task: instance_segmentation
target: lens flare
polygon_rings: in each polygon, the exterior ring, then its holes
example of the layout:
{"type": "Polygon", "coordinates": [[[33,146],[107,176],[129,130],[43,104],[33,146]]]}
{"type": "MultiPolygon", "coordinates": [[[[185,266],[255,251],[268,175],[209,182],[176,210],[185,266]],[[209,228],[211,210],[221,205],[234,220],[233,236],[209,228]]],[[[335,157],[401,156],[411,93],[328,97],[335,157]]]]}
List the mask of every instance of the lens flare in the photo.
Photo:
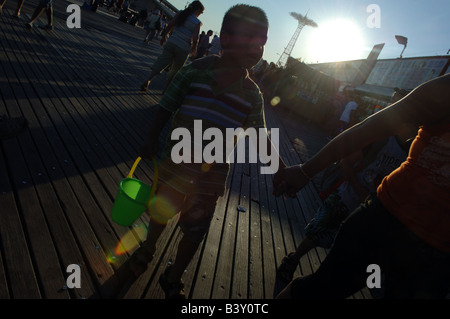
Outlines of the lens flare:
{"type": "Polygon", "coordinates": [[[108,263],[110,264],[114,264],[117,260],[117,256],[115,254],[111,253],[109,253],[106,257],[108,263]]]}
{"type": "Polygon", "coordinates": [[[147,228],[144,223],[140,223],[134,225],[132,229],[131,229],[121,238],[114,251],[114,255],[108,256],[108,260],[114,260],[115,257],[120,256],[126,253],[131,251],[138,246],[140,242],[144,241],[147,235],[147,228]]]}
{"type": "Polygon", "coordinates": [[[208,172],[210,170],[211,166],[211,164],[207,163],[203,163],[201,167],[202,172],[208,172]]]}
{"type": "Polygon", "coordinates": [[[156,196],[151,202],[149,211],[152,218],[161,224],[167,224],[169,220],[175,216],[177,212],[177,211],[173,204],[171,204],[170,200],[167,199],[161,196],[156,196]]]}
{"type": "Polygon", "coordinates": [[[279,104],[281,99],[279,98],[281,97],[276,96],[272,98],[270,102],[271,105],[274,106],[278,105],[279,104]]]}

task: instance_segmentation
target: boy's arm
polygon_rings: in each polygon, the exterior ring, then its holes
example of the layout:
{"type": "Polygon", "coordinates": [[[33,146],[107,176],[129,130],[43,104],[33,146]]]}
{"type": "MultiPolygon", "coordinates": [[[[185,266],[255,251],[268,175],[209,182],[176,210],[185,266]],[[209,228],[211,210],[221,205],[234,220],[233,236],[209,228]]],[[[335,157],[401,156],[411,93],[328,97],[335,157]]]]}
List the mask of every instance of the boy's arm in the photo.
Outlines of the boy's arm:
{"type": "MultiPolygon", "coordinates": [[[[287,166],[284,161],[279,154],[279,150],[278,148],[279,140],[275,145],[267,133],[267,128],[265,118],[264,105],[264,101],[258,87],[257,102],[253,103],[255,105],[251,113],[248,118],[246,123],[244,123],[244,127],[265,128],[266,132],[266,138],[267,140],[265,144],[268,149],[260,150],[260,143],[257,143],[256,148],[257,153],[260,157],[262,153],[263,154],[270,157],[270,160],[275,160],[276,156],[279,164],[275,169],[275,172],[282,168],[288,167],[287,166]],[[276,152],[276,154],[272,154],[272,151],[276,152]]],[[[277,140],[279,137],[277,134],[277,140]]],[[[252,84],[249,85],[252,87],[252,84]]],[[[253,81],[250,82],[253,83],[253,81]]]]}
{"type": "Polygon", "coordinates": [[[450,111],[448,107],[450,100],[450,75],[445,75],[426,82],[414,90],[408,95],[399,101],[376,113],[337,136],[302,166],[293,166],[278,172],[274,178],[274,195],[278,196],[284,193],[292,197],[309,182],[309,177],[313,176],[334,162],[347,156],[373,142],[402,132],[410,125],[417,127],[424,125],[430,125],[444,121],[448,121],[450,117],[450,111]]]}
{"type": "Polygon", "coordinates": [[[159,136],[164,127],[173,114],[178,110],[189,89],[193,72],[191,72],[191,66],[185,66],[179,70],[170,83],[161,99],[157,107],[156,113],[152,121],[146,138],[140,150],[141,157],[151,157],[157,154],[159,136]]]}
{"type": "Polygon", "coordinates": [[[155,116],[152,121],[148,132],[147,136],[139,150],[139,155],[144,158],[150,158],[157,154],[158,150],[158,144],[159,136],[162,130],[167,122],[170,118],[172,114],[170,111],[166,110],[157,104],[157,110],[155,116]]]}

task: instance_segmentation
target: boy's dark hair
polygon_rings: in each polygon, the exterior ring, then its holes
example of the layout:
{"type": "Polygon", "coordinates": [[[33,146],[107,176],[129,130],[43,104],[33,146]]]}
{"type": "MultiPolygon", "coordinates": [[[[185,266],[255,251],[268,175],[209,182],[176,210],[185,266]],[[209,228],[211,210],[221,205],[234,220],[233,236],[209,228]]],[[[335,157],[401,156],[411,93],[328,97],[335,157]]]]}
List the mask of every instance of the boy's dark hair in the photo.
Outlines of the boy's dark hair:
{"type": "Polygon", "coordinates": [[[225,13],[222,24],[221,30],[221,34],[225,33],[228,34],[233,35],[235,31],[235,26],[245,22],[255,23],[268,28],[269,24],[268,19],[265,12],[261,8],[245,4],[238,4],[233,6],[225,13]]]}

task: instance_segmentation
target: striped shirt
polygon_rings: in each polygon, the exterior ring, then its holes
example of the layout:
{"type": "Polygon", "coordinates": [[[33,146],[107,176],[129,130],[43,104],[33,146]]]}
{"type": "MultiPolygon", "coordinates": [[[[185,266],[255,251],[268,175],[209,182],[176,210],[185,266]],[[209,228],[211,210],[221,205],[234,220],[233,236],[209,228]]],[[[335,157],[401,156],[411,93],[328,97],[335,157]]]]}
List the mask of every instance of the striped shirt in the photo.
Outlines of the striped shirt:
{"type": "MultiPolygon", "coordinates": [[[[222,133],[223,141],[217,141],[213,138],[214,142],[226,148],[226,128],[265,128],[264,112],[262,95],[257,85],[249,78],[247,70],[243,70],[242,77],[237,81],[225,88],[219,88],[215,84],[215,76],[212,68],[220,57],[212,56],[197,60],[181,69],[175,76],[159,103],[161,107],[175,114],[173,119],[171,131],[177,128],[186,128],[190,133],[191,141],[195,141],[194,134],[200,134],[194,132],[194,120],[201,120],[202,128],[201,137],[207,128],[218,128],[222,133]]],[[[191,151],[191,163],[181,163],[177,164],[172,161],[171,155],[172,149],[181,140],[172,140],[170,133],[162,155],[159,171],[159,178],[183,194],[204,194],[221,196],[224,192],[229,169],[229,165],[226,161],[227,153],[223,152],[225,158],[220,162],[218,161],[210,164],[203,162],[194,164],[194,147],[201,147],[202,151],[206,145],[211,144],[212,140],[201,141],[201,145],[192,144],[191,151]]]]}
{"type": "Polygon", "coordinates": [[[173,44],[177,46],[185,51],[189,51],[191,47],[192,37],[193,37],[193,33],[197,24],[202,23],[196,16],[192,14],[186,20],[183,25],[175,27],[167,42],[173,44]]]}

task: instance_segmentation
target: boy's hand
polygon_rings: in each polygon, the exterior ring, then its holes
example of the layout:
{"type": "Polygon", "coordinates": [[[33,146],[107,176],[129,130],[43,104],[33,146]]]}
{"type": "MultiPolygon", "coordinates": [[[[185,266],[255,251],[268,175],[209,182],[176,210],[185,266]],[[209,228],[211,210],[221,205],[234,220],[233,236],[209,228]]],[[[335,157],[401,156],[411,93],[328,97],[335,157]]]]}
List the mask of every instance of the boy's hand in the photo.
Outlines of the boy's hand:
{"type": "Polygon", "coordinates": [[[295,197],[297,192],[301,190],[309,181],[301,172],[301,168],[297,165],[287,167],[280,167],[277,173],[275,173],[273,181],[273,195],[278,197],[283,194],[287,195],[289,197],[295,197]]]}

